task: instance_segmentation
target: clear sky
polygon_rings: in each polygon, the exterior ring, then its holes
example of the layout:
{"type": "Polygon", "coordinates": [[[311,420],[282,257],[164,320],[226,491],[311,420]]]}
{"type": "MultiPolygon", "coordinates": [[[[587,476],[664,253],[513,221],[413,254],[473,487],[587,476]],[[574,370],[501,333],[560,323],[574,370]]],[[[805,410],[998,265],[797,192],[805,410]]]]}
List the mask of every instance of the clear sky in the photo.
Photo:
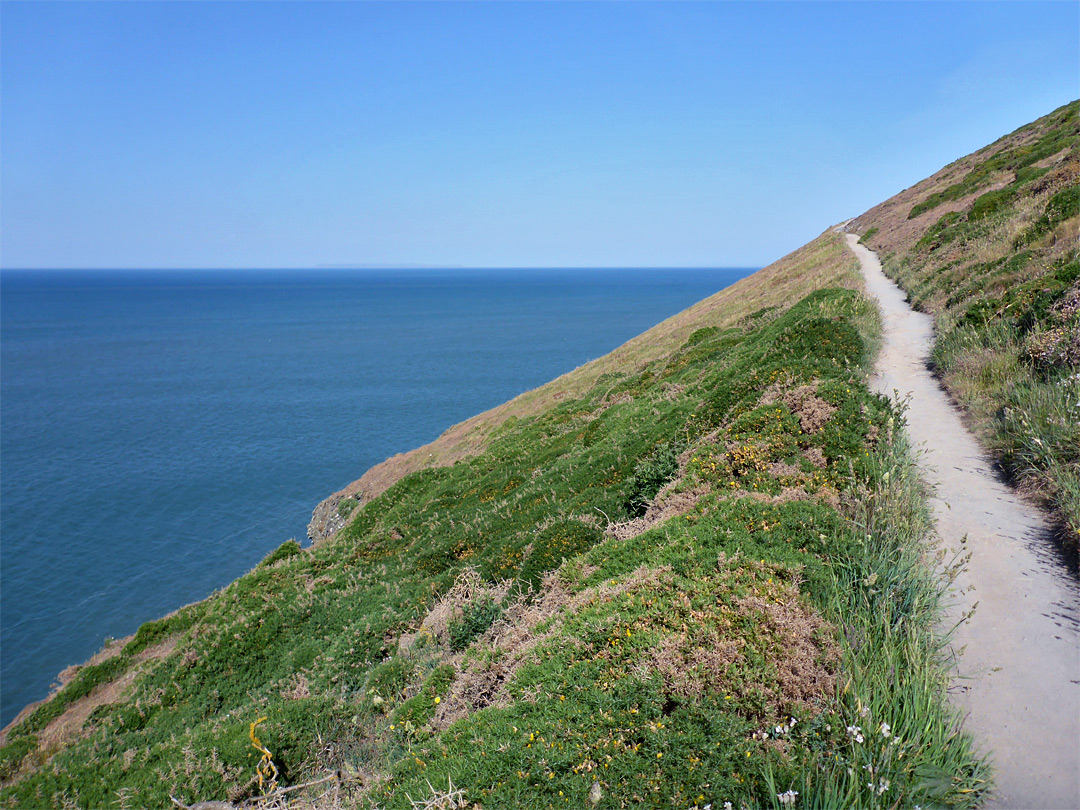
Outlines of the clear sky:
{"type": "Polygon", "coordinates": [[[1070,2],[737,3],[9,2],[0,3],[0,265],[7,267],[304,267],[334,265],[566,266],[755,266],[769,263],[837,222],[859,213],[986,143],[1080,96],[1080,3],[1070,2]]]}

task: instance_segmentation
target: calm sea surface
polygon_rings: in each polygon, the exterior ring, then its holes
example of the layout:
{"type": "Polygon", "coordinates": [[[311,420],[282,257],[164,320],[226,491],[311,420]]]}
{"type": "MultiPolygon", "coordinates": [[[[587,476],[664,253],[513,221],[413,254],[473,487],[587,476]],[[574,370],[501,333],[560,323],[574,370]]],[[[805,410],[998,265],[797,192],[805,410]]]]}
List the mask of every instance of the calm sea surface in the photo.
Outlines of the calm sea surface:
{"type": "Polygon", "coordinates": [[[203,598],[250,569],[267,553],[291,536],[306,542],[306,524],[316,503],[388,456],[431,441],[449,426],[579,366],[752,271],[731,269],[619,270],[197,271],[2,272],[0,281],[0,722],[6,723],[29,701],[43,698],[58,671],[95,653],[107,636],[119,637],[184,604],[203,598]]]}

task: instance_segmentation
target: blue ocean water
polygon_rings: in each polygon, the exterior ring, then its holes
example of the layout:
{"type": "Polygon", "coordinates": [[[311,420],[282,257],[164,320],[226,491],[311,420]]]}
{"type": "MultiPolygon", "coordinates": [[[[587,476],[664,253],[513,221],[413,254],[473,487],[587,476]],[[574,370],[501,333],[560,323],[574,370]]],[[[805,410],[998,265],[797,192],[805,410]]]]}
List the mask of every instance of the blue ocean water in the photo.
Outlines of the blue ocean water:
{"type": "Polygon", "coordinates": [[[304,539],[312,507],[386,457],[435,439],[445,428],[581,365],[752,271],[743,269],[620,270],[197,271],[4,271],[0,276],[0,720],[6,724],[27,702],[43,698],[59,670],[100,650],[105,638],[130,634],[142,623],[205,596],[241,575],[287,538],[304,539]]]}

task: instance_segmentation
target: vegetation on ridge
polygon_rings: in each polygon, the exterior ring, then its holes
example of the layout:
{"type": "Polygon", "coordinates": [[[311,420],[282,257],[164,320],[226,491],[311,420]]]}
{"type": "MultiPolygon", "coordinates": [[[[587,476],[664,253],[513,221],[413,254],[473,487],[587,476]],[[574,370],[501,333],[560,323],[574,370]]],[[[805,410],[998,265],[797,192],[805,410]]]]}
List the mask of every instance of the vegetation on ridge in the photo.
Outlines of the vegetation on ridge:
{"type": "Polygon", "coordinates": [[[906,290],[914,306],[935,314],[937,334],[932,358],[944,382],[1018,486],[1048,503],[1061,519],[1065,541],[1075,548],[1080,539],[1080,232],[1080,100],[1063,107],[957,163],[859,218],[855,227],[872,247],[880,251],[884,270],[906,290]]]}
{"type": "Polygon", "coordinates": [[[434,466],[447,466],[484,451],[502,424],[508,420],[532,417],[568,398],[579,398],[592,389],[604,374],[621,373],[661,359],[676,351],[698,328],[726,329],[736,327],[757,310],[789,307],[810,292],[825,287],[858,288],[861,284],[856,262],[840,239],[816,239],[780,260],[743,279],[639,335],[608,354],[497,407],[451,427],[434,442],[393,457],[367,471],[360,479],[327,500],[340,508],[339,498],[371,500],[409,473],[434,466]]]}
{"type": "MultiPolygon", "coordinates": [[[[170,642],[159,660],[129,652],[90,668],[12,730],[2,751],[4,806],[137,807],[215,800],[373,807],[458,806],[513,807],[898,806],[972,806],[987,778],[944,700],[947,678],[931,628],[942,588],[923,560],[929,524],[895,405],[869,392],[864,381],[878,331],[875,307],[852,289],[822,288],[792,303],[790,286],[779,285],[757,310],[725,324],[725,314],[705,307],[680,345],[632,363],[615,364],[545,409],[504,418],[491,430],[482,453],[406,475],[364,506],[335,538],[305,551],[288,542],[247,575],[198,605],[139,631],[144,643],[170,642]],[[58,735],[75,695],[107,686],[131,676],[128,691],[96,706],[77,735],[58,735]],[[269,794],[257,776],[269,750],[279,788],[335,777],[291,794],[269,794]]],[[[795,259],[803,292],[837,277],[858,285],[853,261],[836,234],[826,234],[795,259]]]]}

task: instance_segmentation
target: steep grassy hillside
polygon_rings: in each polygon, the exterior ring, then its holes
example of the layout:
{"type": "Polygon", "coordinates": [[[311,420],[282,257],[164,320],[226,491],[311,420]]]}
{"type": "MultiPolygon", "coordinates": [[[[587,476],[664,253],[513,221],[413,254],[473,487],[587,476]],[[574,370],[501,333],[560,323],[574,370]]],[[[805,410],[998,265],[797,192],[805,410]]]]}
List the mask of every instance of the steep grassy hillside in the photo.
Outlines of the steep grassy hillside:
{"type": "Polygon", "coordinates": [[[381,491],[368,490],[344,531],[306,551],[290,541],[223,592],[141,629],[130,641],[107,650],[11,730],[0,753],[4,807],[145,807],[222,800],[263,806],[702,807],[741,806],[970,806],[986,786],[984,770],[943,702],[946,680],[931,627],[941,587],[922,565],[928,522],[894,406],[871,394],[863,384],[878,328],[876,310],[859,293],[855,262],[830,232],[742,285],[693,308],[599,361],[450,432],[416,469],[383,469],[381,491]]]}
{"type": "Polygon", "coordinates": [[[706,324],[726,330],[757,310],[769,307],[788,307],[812,291],[825,287],[857,288],[861,285],[857,262],[839,239],[817,239],[769,266],[667,320],[606,355],[512,400],[450,428],[437,440],[412,451],[394,456],[366,472],[362,478],[330,497],[317,509],[310,533],[319,540],[334,532],[342,523],[331,516],[351,514],[350,508],[376,497],[407,474],[430,467],[446,466],[485,450],[495,430],[508,419],[537,415],[566,397],[579,397],[595,386],[602,374],[640,369],[678,349],[691,333],[706,324]],[[342,505],[343,498],[354,502],[342,505]]]}
{"type": "Polygon", "coordinates": [[[935,364],[951,394],[966,410],[974,427],[1020,487],[1048,503],[1061,519],[1065,541],[1075,547],[1080,538],[1080,256],[1077,249],[1080,224],[1080,102],[1073,102],[956,163],[858,218],[849,227],[882,256],[884,269],[907,291],[914,305],[936,315],[935,364]]]}

